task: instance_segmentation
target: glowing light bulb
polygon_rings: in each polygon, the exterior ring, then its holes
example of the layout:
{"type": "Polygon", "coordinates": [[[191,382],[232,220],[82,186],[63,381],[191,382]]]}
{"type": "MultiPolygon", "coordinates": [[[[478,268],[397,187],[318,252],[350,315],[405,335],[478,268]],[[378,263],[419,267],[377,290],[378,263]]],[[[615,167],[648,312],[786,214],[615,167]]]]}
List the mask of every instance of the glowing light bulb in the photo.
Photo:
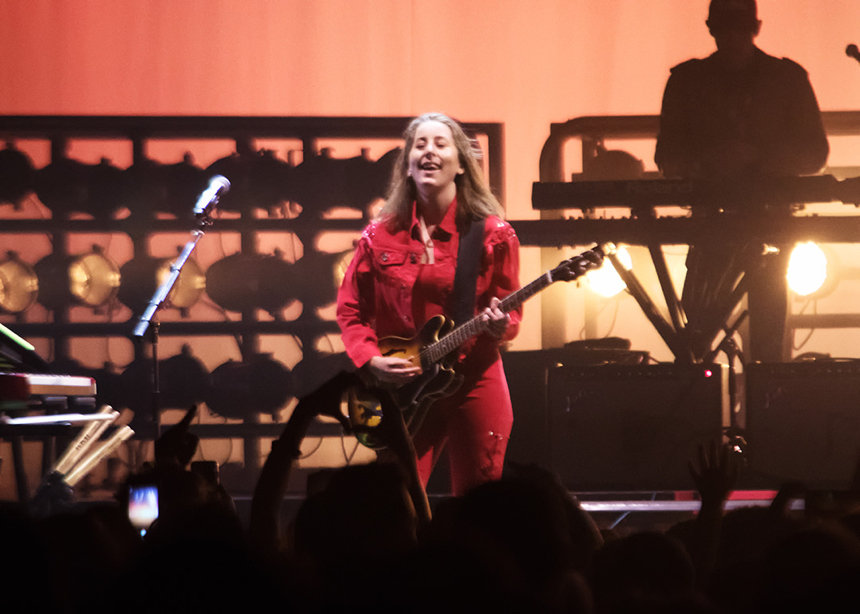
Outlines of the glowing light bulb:
{"type": "Polygon", "coordinates": [[[827,279],[827,259],[822,249],[812,241],[797,244],[794,248],[790,257],[786,278],[792,291],[801,296],[807,296],[819,290],[827,279]]]}
{"type": "MultiPolygon", "coordinates": [[[[621,278],[610,260],[606,259],[603,264],[599,269],[591,270],[586,274],[586,278],[593,291],[602,296],[609,298],[614,296],[626,288],[626,284],[621,278]]],[[[623,247],[619,247],[616,253],[618,259],[622,265],[627,270],[632,269],[632,259],[628,251],[623,247]]]]}

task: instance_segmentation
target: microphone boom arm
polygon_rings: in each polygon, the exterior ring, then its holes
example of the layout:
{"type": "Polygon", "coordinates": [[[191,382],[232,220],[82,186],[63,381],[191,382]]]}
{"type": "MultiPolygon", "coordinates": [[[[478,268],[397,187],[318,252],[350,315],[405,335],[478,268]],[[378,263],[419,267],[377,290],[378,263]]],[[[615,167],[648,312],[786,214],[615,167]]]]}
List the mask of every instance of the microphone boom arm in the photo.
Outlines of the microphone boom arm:
{"type": "MultiPolygon", "coordinates": [[[[133,337],[142,338],[145,334],[154,315],[167,298],[178,278],[185,263],[204,233],[200,228],[192,232],[192,239],[187,243],[179,256],[171,265],[170,274],[156,291],[138,322],[133,332],[133,337]]],[[[211,225],[210,214],[219,201],[221,194],[228,191],[231,185],[229,180],[221,175],[215,175],[210,180],[207,188],[199,197],[194,207],[193,212],[198,224],[201,228],[211,225]]]]}
{"type": "Polygon", "coordinates": [[[159,420],[159,369],[157,352],[158,338],[158,325],[150,326],[158,310],[167,299],[181,273],[182,269],[204,233],[203,229],[211,224],[210,214],[219,200],[220,194],[229,190],[230,182],[224,176],[216,175],[210,179],[209,186],[199,197],[193,211],[199,228],[192,231],[192,238],[188,241],[177,259],[171,264],[169,276],[157,289],[133,330],[133,338],[137,341],[142,340],[147,331],[151,329],[152,367],[151,379],[152,385],[152,403],[151,422],[157,437],[160,431],[159,420]]]}
{"type": "Polygon", "coordinates": [[[174,286],[187,260],[201,238],[205,234],[200,230],[194,230],[192,233],[192,239],[186,244],[181,253],[173,263],[170,269],[170,274],[157,290],[151,299],[146,309],[139,319],[133,333],[135,337],[142,338],[145,334],[154,315],[167,298],[170,292],[174,286]]]}

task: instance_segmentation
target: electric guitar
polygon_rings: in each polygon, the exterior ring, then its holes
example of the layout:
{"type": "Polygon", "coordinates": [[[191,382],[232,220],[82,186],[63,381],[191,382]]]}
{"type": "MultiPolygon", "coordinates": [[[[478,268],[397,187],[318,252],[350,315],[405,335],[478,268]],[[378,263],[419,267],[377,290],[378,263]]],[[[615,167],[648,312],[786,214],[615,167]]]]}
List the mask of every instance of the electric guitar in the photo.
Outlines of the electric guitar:
{"type": "MultiPolygon", "coordinates": [[[[348,418],[353,432],[360,443],[372,449],[381,449],[386,446],[379,436],[379,428],[384,418],[384,408],[402,411],[410,434],[414,436],[423,421],[429,407],[437,399],[449,396],[457,390],[462,382],[462,376],[456,373],[450,365],[453,352],[470,339],[487,330],[489,324],[479,315],[455,328],[454,321],[440,315],[429,319],[414,338],[388,337],[379,340],[379,348],[383,356],[395,356],[408,360],[421,368],[421,373],[404,385],[397,387],[379,382],[363,368],[359,373],[362,384],[350,387],[347,400],[348,418]]],[[[498,308],[506,314],[516,309],[525,301],[558,281],[573,281],[588,271],[602,266],[605,255],[615,248],[612,244],[604,244],[566,260],[523,287],[501,299],[498,308]]]]}

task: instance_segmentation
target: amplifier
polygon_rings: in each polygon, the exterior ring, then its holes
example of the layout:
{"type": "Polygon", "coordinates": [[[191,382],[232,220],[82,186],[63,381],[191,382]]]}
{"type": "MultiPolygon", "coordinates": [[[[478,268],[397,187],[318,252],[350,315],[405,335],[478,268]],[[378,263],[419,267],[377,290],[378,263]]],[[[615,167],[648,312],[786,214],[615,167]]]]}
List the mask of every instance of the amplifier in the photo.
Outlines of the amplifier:
{"type": "Polygon", "coordinates": [[[535,464],[546,469],[551,469],[548,444],[549,428],[547,405],[547,371],[560,366],[590,366],[610,364],[638,365],[648,363],[648,352],[629,350],[629,340],[611,339],[585,340],[568,344],[564,347],[529,351],[507,351],[502,354],[514,415],[513,428],[506,455],[506,462],[518,464],[535,464]]]}
{"type": "Polygon", "coordinates": [[[768,363],[749,364],[745,369],[746,407],[747,470],[744,483],[751,487],[777,488],[787,481],[800,481],[813,489],[845,489],[849,487],[860,448],[860,362],[822,362],[768,363]]]}
{"type": "Polygon", "coordinates": [[[687,466],[689,460],[696,460],[698,445],[722,440],[723,428],[729,424],[728,365],[703,365],[657,364],[653,365],[621,366],[613,365],[551,368],[548,374],[549,431],[551,464],[568,488],[574,491],[635,491],[686,490],[694,488],[687,466]]]}

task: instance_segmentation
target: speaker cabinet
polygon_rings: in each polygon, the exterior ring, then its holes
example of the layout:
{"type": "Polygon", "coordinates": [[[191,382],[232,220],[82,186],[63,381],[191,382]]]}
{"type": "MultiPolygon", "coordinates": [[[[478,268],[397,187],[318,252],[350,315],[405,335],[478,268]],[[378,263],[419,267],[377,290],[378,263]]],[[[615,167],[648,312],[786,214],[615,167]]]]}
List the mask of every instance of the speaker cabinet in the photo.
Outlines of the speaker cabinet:
{"type": "Polygon", "coordinates": [[[572,491],[631,491],[686,490],[694,487],[686,463],[697,458],[697,445],[720,439],[729,419],[728,365],[689,365],[659,364],[633,366],[559,367],[550,369],[548,375],[548,400],[550,424],[550,450],[553,467],[572,491]]]}
{"type": "Polygon", "coordinates": [[[848,489],[860,448],[860,362],[799,362],[795,363],[757,363],[746,366],[746,411],[747,469],[744,482],[753,487],[777,488],[787,481],[801,481],[811,488],[832,489],[848,489]]]}
{"type": "Polygon", "coordinates": [[[502,355],[514,413],[514,421],[511,435],[506,454],[506,462],[522,464],[535,464],[544,468],[549,468],[549,453],[547,443],[548,430],[547,413],[547,369],[558,364],[558,357],[552,351],[537,350],[529,351],[506,352],[502,355]]]}
{"type": "Polygon", "coordinates": [[[609,364],[642,365],[648,362],[648,352],[629,351],[629,341],[614,338],[575,342],[565,347],[527,351],[507,351],[502,354],[514,415],[513,427],[506,455],[506,462],[521,464],[535,464],[546,469],[552,469],[549,446],[549,423],[547,397],[547,370],[563,365],[570,367],[577,366],[593,366],[609,364]]]}

